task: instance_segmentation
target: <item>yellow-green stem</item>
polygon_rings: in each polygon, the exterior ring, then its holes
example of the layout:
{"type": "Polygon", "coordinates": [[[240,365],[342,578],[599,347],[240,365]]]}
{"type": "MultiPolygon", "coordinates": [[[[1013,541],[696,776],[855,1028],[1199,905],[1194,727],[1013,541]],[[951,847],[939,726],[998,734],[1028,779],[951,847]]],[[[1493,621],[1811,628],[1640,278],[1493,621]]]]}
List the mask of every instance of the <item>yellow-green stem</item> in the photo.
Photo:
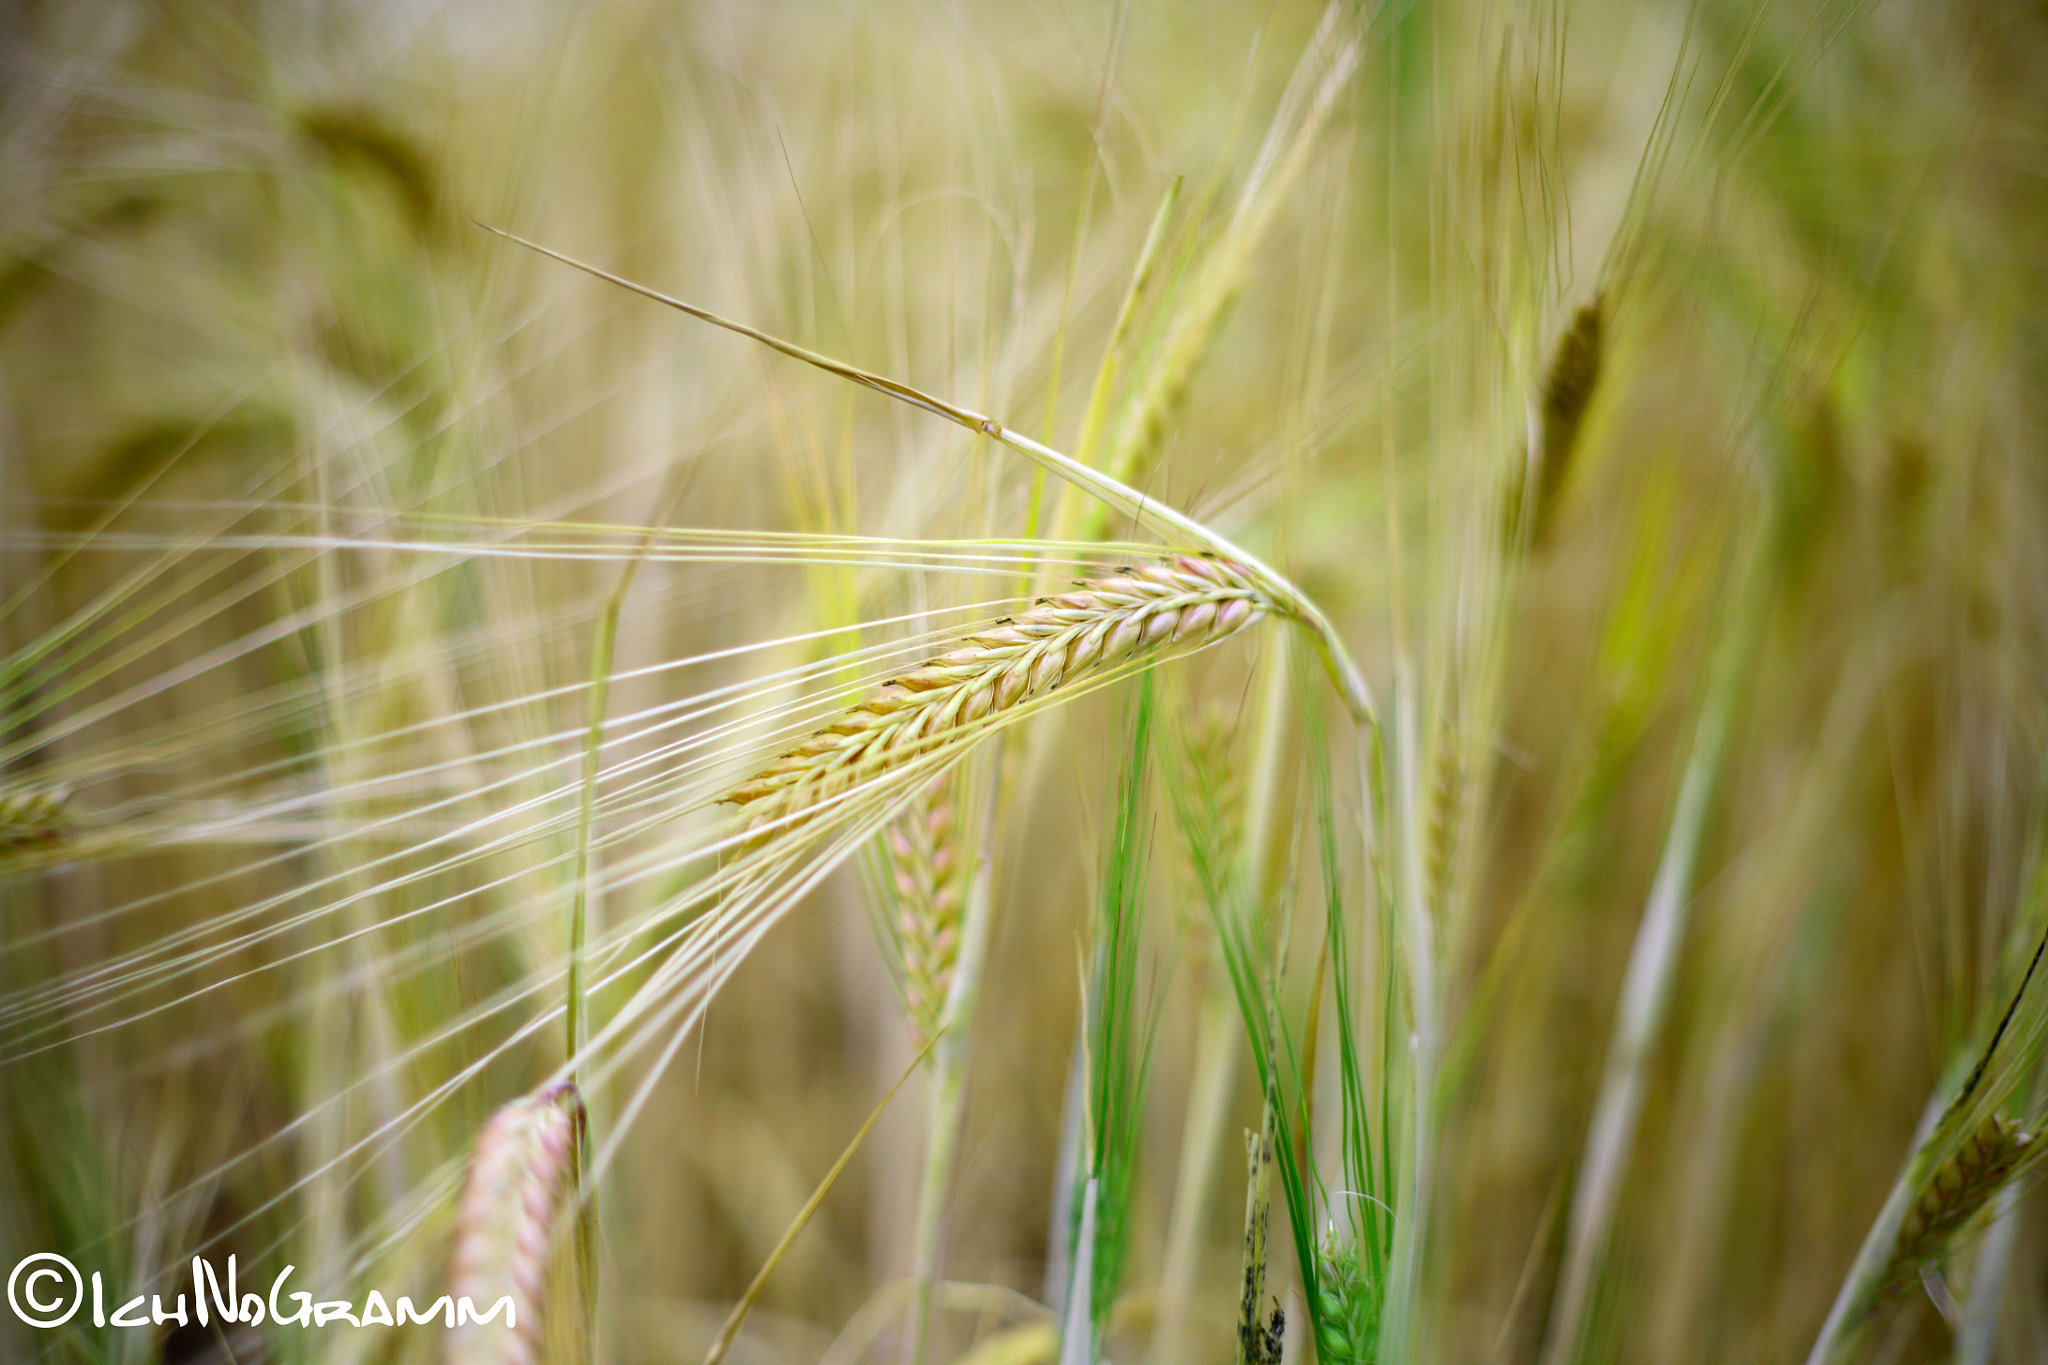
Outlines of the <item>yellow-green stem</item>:
{"type": "Polygon", "coordinates": [[[570,1177],[578,1208],[576,1254],[582,1303],[581,1365],[593,1365],[597,1358],[598,1214],[595,1190],[586,1188],[585,1179],[590,1166],[589,1097],[586,1052],[589,1030],[586,972],[590,856],[595,803],[619,619],[623,605],[651,539],[651,531],[634,558],[627,563],[597,622],[591,658],[585,744],[567,945],[566,1057],[579,1097],[571,1144],[570,1177]]]}
{"type": "Polygon", "coordinates": [[[1402,1362],[1413,1357],[1416,1301],[1422,1274],[1433,1172],[1435,1086],[1439,1047],[1434,923],[1423,889],[1419,801],[1419,728],[1415,682],[1405,663],[1397,669],[1396,683],[1393,796],[1390,815],[1395,849],[1394,887],[1397,919],[1403,941],[1411,1024],[1409,1044],[1410,1108],[1405,1198],[1399,1202],[1389,1286],[1380,1339],[1380,1359],[1402,1362]]]}
{"type": "Polygon", "coordinates": [[[882,1097],[794,1218],[753,1279],[736,1302],[707,1353],[704,1365],[719,1365],[726,1354],[768,1279],[783,1259],[897,1093],[924,1060],[941,1035],[934,1033],[882,1097]]]}

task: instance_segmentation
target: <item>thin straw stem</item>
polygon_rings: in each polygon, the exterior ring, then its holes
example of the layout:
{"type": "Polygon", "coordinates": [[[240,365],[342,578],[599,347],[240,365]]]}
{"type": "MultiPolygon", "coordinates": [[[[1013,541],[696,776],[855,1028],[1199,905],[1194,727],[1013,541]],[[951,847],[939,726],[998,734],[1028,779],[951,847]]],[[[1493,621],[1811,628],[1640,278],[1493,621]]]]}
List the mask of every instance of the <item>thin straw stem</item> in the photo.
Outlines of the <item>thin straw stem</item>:
{"type": "Polygon", "coordinates": [[[925,1365],[929,1351],[934,1287],[938,1280],[944,1229],[944,1215],[964,1103],[972,1026],[990,934],[994,840],[1002,803],[1007,754],[999,750],[988,779],[985,806],[980,819],[981,846],[971,879],[962,921],[960,950],[932,1058],[932,1083],[924,1163],[914,1233],[910,1344],[907,1359],[911,1365],[925,1365]]]}

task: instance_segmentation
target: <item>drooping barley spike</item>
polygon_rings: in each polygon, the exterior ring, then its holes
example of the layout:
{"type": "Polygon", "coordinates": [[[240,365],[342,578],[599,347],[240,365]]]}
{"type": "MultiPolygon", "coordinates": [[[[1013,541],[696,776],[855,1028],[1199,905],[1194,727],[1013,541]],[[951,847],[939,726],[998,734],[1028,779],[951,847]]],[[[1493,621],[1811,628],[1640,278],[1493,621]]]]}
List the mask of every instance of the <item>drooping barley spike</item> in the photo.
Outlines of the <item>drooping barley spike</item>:
{"type": "Polygon", "coordinates": [[[69,791],[62,787],[24,787],[0,792],[0,850],[52,842],[62,837],[74,822],[69,791]]]}
{"type": "Polygon", "coordinates": [[[1122,569],[1081,582],[1070,593],[1041,599],[1023,613],[973,635],[890,682],[720,799],[744,807],[749,828],[807,819],[858,788],[947,748],[971,743],[975,730],[1040,698],[1176,646],[1193,649],[1235,633],[1274,607],[1249,568],[1220,558],[1179,554],[1159,563],[1122,569]]]}
{"type": "Polygon", "coordinates": [[[1872,1314],[1893,1305],[1908,1288],[1918,1283],[1922,1269],[1941,1261],[1957,1233],[1979,1214],[2008,1182],[2033,1163],[2037,1137],[2014,1122],[1992,1114],[1988,1117],[1926,1181],[1901,1225],[1889,1261],[1872,1302],[1872,1314]]]}
{"type": "Polygon", "coordinates": [[[887,888],[893,901],[896,946],[899,954],[904,1007],[915,1045],[921,1047],[939,1028],[958,955],[965,888],[964,868],[958,856],[957,814],[951,774],[943,774],[932,781],[882,835],[887,888]]]}
{"type": "Polygon", "coordinates": [[[492,1115],[480,1132],[458,1209],[450,1291],[459,1304],[466,1295],[480,1312],[490,1312],[501,1297],[511,1298],[512,1313],[489,1322],[458,1325],[448,1338],[447,1365],[535,1365],[542,1345],[541,1320],[547,1272],[553,1249],[553,1232],[565,1191],[578,1098],[574,1086],[565,1082],[506,1104],[492,1115]]]}
{"type": "Polygon", "coordinates": [[[1597,295],[1576,311],[1572,323],[1558,339],[1544,382],[1541,398],[1540,443],[1535,454],[1538,481],[1532,537],[1537,545],[1543,541],[1602,368],[1604,343],[1603,300],[1597,295]]]}

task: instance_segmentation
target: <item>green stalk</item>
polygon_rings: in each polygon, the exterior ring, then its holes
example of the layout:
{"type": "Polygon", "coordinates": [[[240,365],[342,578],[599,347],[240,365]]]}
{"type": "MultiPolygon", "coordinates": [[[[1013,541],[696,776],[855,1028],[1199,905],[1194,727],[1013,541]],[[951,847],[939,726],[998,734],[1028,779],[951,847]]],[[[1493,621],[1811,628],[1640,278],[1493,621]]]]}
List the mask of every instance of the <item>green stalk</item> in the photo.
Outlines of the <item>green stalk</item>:
{"type": "MultiPolygon", "coordinates": [[[[1192,1299],[1211,1197],[1229,1123],[1229,1102],[1238,1054],[1233,1018],[1238,1008],[1228,974],[1212,963],[1203,980],[1192,1082],[1160,1295],[1160,1312],[1151,1355],[1154,1365],[1176,1365],[1187,1358],[1187,1308],[1192,1299]]],[[[1232,866],[1225,866],[1222,875],[1243,892],[1228,885],[1205,884],[1212,917],[1221,918],[1232,903],[1257,904],[1265,895],[1278,859],[1275,834],[1283,828],[1276,807],[1287,726],[1291,651],[1283,640],[1267,641],[1244,832],[1232,866]]],[[[1191,848],[1199,869],[1207,865],[1208,849],[1191,848]]],[[[1191,841],[1208,832],[1190,828],[1191,841]]]]}
{"type": "Polygon", "coordinates": [[[1396,917],[1402,937],[1411,1017],[1409,1147],[1404,1196],[1399,1202],[1378,1359],[1394,1362],[1409,1360],[1413,1350],[1414,1308],[1424,1255],[1433,1171],[1435,1082],[1440,1049],[1434,930],[1423,887],[1423,854],[1419,815],[1419,730],[1415,681],[1405,664],[1398,669],[1396,682],[1395,789],[1390,817],[1396,850],[1395,867],[1396,917]]]}
{"type": "MultiPolygon", "coordinates": [[[[1138,964],[1144,912],[1144,880],[1150,847],[1145,798],[1153,699],[1150,674],[1139,678],[1109,850],[1103,864],[1094,931],[1095,945],[1084,1015],[1088,1051],[1089,1181],[1097,1200],[1087,1279],[1091,1318],[1098,1334],[1107,1326],[1128,1248],[1130,1203],[1156,1010],[1141,1017],[1138,993],[1138,964]]],[[[1080,1281],[1081,1250],[1077,1245],[1075,1278],[1080,1281]]]]}
{"type": "Polygon", "coordinates": [[[1085,1030],[1077,1027],[1070,1052],[1066,1080],[1062,1088],[1061,1119],[1048,1224],[1046,1270],[1042,1300],[1047,1306],[1064,1305],[1072,1282],[1073,1258],[1071,1212],[1076,1206],[1077,1193],[1083,1182],[1083,1145],[1086,1134],[1088,1097],[1087,1078],[1088,1057],[1085,1030]]]}
{"type": "MultiPolygon", "coordinates": [[[[1305,698],[1304,723],[1324,898],[1324,940],[1312,1002],[1308,1040],[1303,1049],[1304,1103],[1301,1166],[1313,1174],[1312,1115],[1306,1100],[1313,1093],[1315,1044],[1325,969],[1331,989],[1336,1039],[1343,1217],[1351,1234],[1348,1248],[1337,1234],[1338,1211],[1326,1206],[1328,1258],[1315,1267],[1326,1315],[1312,1323],[1322,1355],[1348,1362],[1365,1357],[1369,1337],[1376,1333],[1388,1275],[1394,1190],[1383,1183],[1374,1156],[1374,1135],[1354,1003],[1357,988],[1344,909],[1339,829],[1325,733],[1318,710],[1305,698]]],[[[1386,1098],[1382,1095],[1381,1140],[1386,1138],[1386,1098]]],[[[1370,897],[1363,920],[1371,922],[1370,897]]]]}
{"type": "MultiPolygon", "coordinates": [[[[589,700],[567,949],[566,1054],[579,1096],[589,1095],[585,1051],[589,1033],[586,970],[589,871],[594,807],[619,618],[624,600],[640,560],[629,563],[598,621],[592,652],[589,700]]],[[[585,1187],[590,1158],[590,1138],[586,1099],[579,1103],[570,1151],[570,1182],[578,1204],[575,1254],[580,1281],[582,1365],[592,1365],[596,1360],[598,1270],[596,1254],[598,1239],[596,1191],[585,1187]]]]}
{"type": "Polygon", "coordinates": [[[601,767],[601,757],[619,615],[637,560],[625,573],[598,619],[591,659],[585,743],[567,945],[566,1054],[580,1089],[587,1081],[584,1052],[588,1039],[588,1011],[586,973],[588,886],[595,794],[601,767]]]}
{"type": "Polygon", "coordinates": [[[1097,1239],[1099,1196],[1099,1181],[1091,1176],[1084,1185],[1074,1243],[1073,1271],[1063,1305],[1058,1365],[1092,1365],[1097,1324],[1092,1309],[1095,1273],[1094,1252],[1097,1239]]]}
{"type": "Polygon", "coordinates": [[[585,1055],[589,1034],[587,963],[589,875],[594,809],[615,656],[618,625],[624,603],[654,536],[650,530],[625,566],[597,621],[591,656],[585,744],[567,943],[566,1057],[579,1098],[570,1153],[570,1179],[578,1204],[575,1254],[580,1281],[581,1365],[593,1365],[597,1359],[598,1221],[596,1190],[586,1188],[585,1177],[590,1165],[589,1080],[585,1055]]]}

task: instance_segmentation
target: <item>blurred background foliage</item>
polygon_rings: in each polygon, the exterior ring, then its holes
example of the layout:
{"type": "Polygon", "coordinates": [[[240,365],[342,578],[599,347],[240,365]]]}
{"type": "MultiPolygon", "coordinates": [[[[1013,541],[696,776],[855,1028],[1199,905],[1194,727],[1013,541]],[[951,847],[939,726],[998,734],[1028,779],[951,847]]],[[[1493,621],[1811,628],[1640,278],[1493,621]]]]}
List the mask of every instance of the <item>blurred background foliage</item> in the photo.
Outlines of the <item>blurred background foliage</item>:
{"type": "MultiPolygon", "coordinates": [[[[1590,1318],[1589,1359],[1780,1360],[1803,1354],[1903,1159],[1928,1096],[2009,992],[2037,932],[2048,687],[2048,11],[2022,4],[1474,0],[1369,11],[1360,61],[1285,187],[1257,199],[1262,140],[1321,12],[1315,3],[761,4],[92,3],[9,5],[0,28],[0,488],[5,504],[3,789],[66,797],[0,848],[0,1260],[51,1248],[142,1287],[201,1246],[358,1287],[432,1281],[445,1254],[443,1197],[482,1117],[561,1060],[555,1031],[521,1033],[558,980],[593,629],[623,590],[611,715],[624,718],[769,671],[745,646],[1001,595],[976,579],[721,559],[631,563],[639,525],[935,538],[1025,534],[1033,476],[961,437],[487,235],[489,222],[1073,445],[1138,251],[1172,181],[1183,178],[1161,268],[1186,286],[1136,319],[1154,349],[1206,278],[1221,305],[1136,481],[1282,563],[1333,614],[1383,691],[1404,648],[1422,662],[1448,1034],[1429,1285],[1436,1360],[1535,1359],[1565,1257],[1566,1217],[1629,957],[1718,652],[1737,675],[1669,1005],[1590,1318]],[[1524,476],[1551,346],[1597,291],[1606,359],[1569,463],[1524,476]],[[587,528],[593,554],[507,554],[537,529],[587,528]],[[1263,215],[1234,276],[1216,265],[1248,206],[1263,215]],[[393,1146],[356,1145],[447,1085],[393,1146]],[[108,963],[161,968],[91,994],[108,963]]],[[[636,1113],[603,1190],[607,1358],[691,1360],[912,1048],[854,875],[834,877],[749,957],[636,1113]]],[[[1039,1294],[1083,973],[1077,956],[1114,807],[1128,703],[1108,695],[1063,714],[997,863],[996,920],[945,1248],[948,1279],[1039,1294]]],[[[1111,1359],[1150,1350],[1208,958],[1193,877],[1159,801],[1141,986],[1156,1011],[1111,1359]]],[[[911,1104],[892,1109],[770,1285],[734,1358],[812,1360],[908,1269],[921,1127],[911,1104]]],[[[1882,1340],[1891,1360],[2039,1360],[2048,1350],[2048,1219],[2032,1194],[2002,1230],[1981,1348],[1916,1298],[1882,1340]]],[[[682,777],[630,787],[604,791],[602,924],[625,935],[678,888],[667,854],[717,827],[682,777]]],[[[415,1359],[435,1348],[404,1334],[31,1333],[0,1321],[0,1354],[19,1359],[415,1359]]],[[[1223,1361],[1233,1346],[1241,1184],[1226,1160],[1201,1238],[1188,1360],[1223,1361]]],[[[1262,656],[1236,644],[1172,673],[1162,711],[1246,735],[1262,656]]],[[[1040,1310],[964,1288],[940,1318],[944,1360],[1040,1310]]],[[[1257,1126],[1256,1086],[1239,1065],[1229,1123],[1257,1126]]],[[[660,754],[661,732],[622,728],[616,758],[660,754]]],[[[599,1125],[617,1118],[636,1072],[596,1098],[599,1125]]],[[[833,635],[767,657],[820,658],[833,635]]]]}

